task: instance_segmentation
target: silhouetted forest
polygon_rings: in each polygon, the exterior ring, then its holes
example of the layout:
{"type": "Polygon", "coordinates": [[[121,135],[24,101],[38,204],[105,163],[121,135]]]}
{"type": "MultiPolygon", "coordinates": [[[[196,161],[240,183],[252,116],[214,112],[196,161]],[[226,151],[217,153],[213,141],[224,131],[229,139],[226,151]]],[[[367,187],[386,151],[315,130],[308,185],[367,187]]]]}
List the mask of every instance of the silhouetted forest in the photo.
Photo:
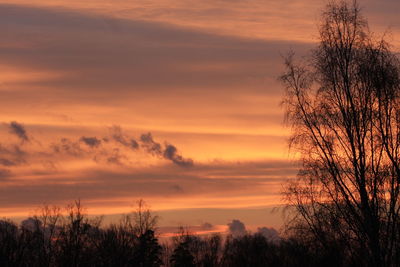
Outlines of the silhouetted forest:
{"type": "Polygon", "coordinates": [[[338,247],[328,253],[322,253],[320,249],[310,237],[290,235],[286,238],[270,240],[260,233],[235,236],[224,236],[216,234],[201,236],[193,235],[182,229],[167,242],[159,243],[157,232],[157,218],[140,202],[136,211],[128,215],[124,215],[119,222],[105,227],[101,227],[101,218],[90,219],[82,207],[79,200],[65,209],[54,207],[45,206],[39,210],[37,214],[22,221],[19,225],[6,219],[0,221],[0,266],[186,266],[253,266],[341,266],[343,262],[338,247]]]}

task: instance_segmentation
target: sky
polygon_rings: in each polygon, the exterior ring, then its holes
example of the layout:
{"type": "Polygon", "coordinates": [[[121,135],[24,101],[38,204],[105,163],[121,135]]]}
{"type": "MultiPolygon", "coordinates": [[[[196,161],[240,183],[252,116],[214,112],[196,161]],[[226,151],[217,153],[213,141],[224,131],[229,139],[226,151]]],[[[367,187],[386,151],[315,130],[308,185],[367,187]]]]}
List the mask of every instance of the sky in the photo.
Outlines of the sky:
{"type": "MultiPolygon", "coordinates": [[[[286,144],[291,130],[283,124],[284,111],[280,105],[284,89],[277,79],[283,70],[283,56],[292,49],[300,57],[306,55],[318,40],[318,20],[326,1],[316,0],[230,0],[142,0],[135,1],[107,0],[67,1],[63,0],[19,1],[0,1],[0,131],[0,217],[30,216],[42,204],[63,206],[79,198],[90,214],[113,215],[131,211],[138,199],[144,199],[161,218],[160,224],[166,226],[205,225],[226,226],[231,220],[239,220],[250,227],[280,227],[282,223],[282,191],[287,181],[295,177],[299,166],[286,144]]],[[[400,51],[400,2],[396,0],[360,0],[359,4],[376,37],[386,36],[395,51],[400,51]]]]}

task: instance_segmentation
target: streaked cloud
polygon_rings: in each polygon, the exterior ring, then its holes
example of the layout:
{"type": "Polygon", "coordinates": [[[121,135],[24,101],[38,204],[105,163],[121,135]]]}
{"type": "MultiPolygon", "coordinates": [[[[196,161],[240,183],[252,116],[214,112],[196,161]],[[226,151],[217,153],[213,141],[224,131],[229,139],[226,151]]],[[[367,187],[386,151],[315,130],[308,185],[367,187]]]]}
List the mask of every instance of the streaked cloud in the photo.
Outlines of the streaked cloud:
{"type": "MultiPolygon", "coordinates": [[[[111,4],[107,0],[84,1],[44,0],[38,1],[12,0],[0,2],[0,95],[0,160],[0,203],[2,214],[27,213],[30,208],[43,203],[61,204],[80,197],[91,209],[107,213],[124,212],[133,200],[143,197],[158,210],[174,209],[175,216],[181,208],[193,215],[218,217],[222,207],[225,218],[208,222],[215,227],[207,230],[198,221],[199,231],[212,231],[234,219],[250,226],[258,217],[247,213],[251,208],[282,203],[280,193],[283,182],[294,177],[298,166],[288,153],[286,139],[290,130],[283,127],[283,112],[279,105],[283,90],[276,79],[282,70],[282,54],[294,49],[301,58],[315,44],[318,15],[324,3],[317,0],[299,1],[223,1],[179,1],[130,1],[116,0],[111,4]],[[207,209],[207,213],[195,213],[193,209],[207,209]]],[[[400,3],[394,0],[380,2],[365,0],[361,4],[378,36],[390,26],[394,47],[398,50],[400,26],[397,13],[400,3]]],[[[274,231],[258,222],[261,233],[273,235],[274,231]]]]}
{"type": "Polygon", "coordinates": [[[10,133],[11,133],[15,135],[23,142],[25,141],[29,141],[29,139],[25,129],[23,125],[15,121],[11,121],[13,122],[10,122],[9,127],[10,133]]]}
{"type": "MultiPolygon", "coordinates": [[[[24,143],[20,144],[10,143],[0,146],[0,165],[9,167],[19,165],[23,163],[29,165],[34,161],[41,160],[45,162],[59,163],[65,160],[65,156],[75,158],[80,160],[91,159],[98,163],[107,163],[121,165],[131,165],[129,157],[140,148],[134,137],[124,135],[120,126],[112,126],[113,131],[111,137],[106,136],[102,137],[93,136],[89,137],[85,136],[77,137],[73,139],[65,137],[58,137],[56,142],[49,142],[44,139],[37,145],[23,146],[24,143]],[[124,151],[127,147],[129,151],[124,151]]],[[[189,158],[183,158],[178,152],[177,148],[169,143],[162,145],[154,140],[151,133],[141,134],[139,141],[144,152],[156,157],[165,159],[181,167],[189,167],[193,166],[193,160],[189,158]]],[[[10,130],[10,134],[15,135],[23,142],[29,140],[27,130],[19,123],[14,121],[7,125],[10,130]]],[[[34,137],[35,140],[40,140],[40,137],[34,137]]],[[[139,156],[134,153],[135,158],[139,156]]]]}
{"type": "MultiPolygon", "coordinates": [[[[180,156],[175,147],[172,152],[168,150],[173,146],[169,143],[159,144],[150,133],[143,134],[137,139],[129,135],[118,126],[118,133],[127,140],[138,140],[140,147],[133,150],[118,139],[114,140],[112,136],[115,131],[111,131],[111,135],[96,137],[90,135],[51,138],[48,134],[44,140],[32,133],[29,127],[24,128],[26,134],[38,142],[19,145],[14,143],[2,144],[0,151],[1,165],[3,165],[0,204],[8,208],[33,207],[49,202],[61,205],[73,199],[81,199],[95,205],[105,205],[105,209],[116,209],[119,203],[133,198],[143,198],[168,205],[168,198],[172,207],[186,207],[204,205],[229,206],[232,198],[245,198],[252,196],[247,202],[243,201],[238,205],[258,206],[267,203],[279,203],[275,200],[280,191],[280,184],[295,175],[296,165],[280,160],[270,160],[255,162],[233,162],[218,160],[193,164],[193,160],[180,156]],[[139,164],[143,156],[145,164],[139,164]],[[59,140],[49,143],[45,140],[59,140]],[[172,164],[166,164],[168,159],[172,164]],[[201,199],[207,199],[207,204],[201,199]]],[[[14,135],[8,131],[1,134],[14,135]]],[[[160,209],[167,207],[156,205],[160,209]]]]}

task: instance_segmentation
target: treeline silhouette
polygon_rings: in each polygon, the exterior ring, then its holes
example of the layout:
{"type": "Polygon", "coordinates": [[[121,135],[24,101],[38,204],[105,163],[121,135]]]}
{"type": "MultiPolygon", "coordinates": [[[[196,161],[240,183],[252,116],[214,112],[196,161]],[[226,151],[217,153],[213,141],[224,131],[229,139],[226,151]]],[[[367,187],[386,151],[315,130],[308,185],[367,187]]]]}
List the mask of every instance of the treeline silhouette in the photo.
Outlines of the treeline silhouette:
{"type": "Polygon", "coordinates": [[[314,246],[312,241],[299,234],[297,238],[292,234],[285,238],[271,240],[260,234],[247,234],[239,236],[224,236],[217,234],[202,236],[193,235],[181,228],[180,233],[161,244],[158,238],[156,224],[158,219],[145,206],[143,201],[139,201],[137,210],[130,214],[125,216],[117,223],[101,227],[102,218],[91,218],[85,213],[79,200],[68,206],[65,213],[58,207],[45,206],[35,215],[23,221],[19,225],[7,219],[0,220],[0,266],[177,266],[211,266],[322,266],[338,266],[342,265],[342,259],[333,249],[331,253],[323,253],[319,248],[314,246]]]}

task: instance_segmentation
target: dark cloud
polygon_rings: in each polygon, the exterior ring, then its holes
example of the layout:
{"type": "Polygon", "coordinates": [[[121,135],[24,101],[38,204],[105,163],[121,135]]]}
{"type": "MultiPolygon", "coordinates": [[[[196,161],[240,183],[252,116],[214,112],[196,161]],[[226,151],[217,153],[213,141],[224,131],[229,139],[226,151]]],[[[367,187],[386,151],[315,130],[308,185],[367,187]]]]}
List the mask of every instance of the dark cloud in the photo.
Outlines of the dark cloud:
{"type": "Polygon", "coordinates": [[[170,144],[166,144],[165,149],[163,154],[164,158],[171,160],[171,161],[177,165],[184,167],[189,167],[193,166],[193,160],[191,159],[186,159],[177,153],[177,151],[176,147],[170,144]]]}
{"type": "Polygon", "coordinates": [[[162,148],[160,143],[154,141],[151,133],[149,132],[150,133],[143,134],[140,136],[140,140],[142,144],[142,147],[148,152],[154,155],[161,156],[162,156],[163,152],[162,153],[162,148]]]}
{"type": "Polygon", "coordinates": [[[258,227],[257,233],[261,234],[262,235],[269,240],[274,242],[279,241],[280,237],[279,238],[279,234],[277,230],[273,228],[263,227],[259,228],[258,227]]]}
{"type": "MultiPolygon", "coordinates": [[[[177,149],[174,145],[166,143],[164,147],[158,142],[155,141],[151,133],[149,132],[141,135],[139,139],[141,146],[146,152],[151,154],[151,155],[163,158],[169,160],[175,164],[182,167],[190,167],[194,165],[193,160],[189,158],[185,158],[179,154],[177,149]]],[[[124,134],[120,126],[113,126],[111,129],[111,138],[116,142],[120,144],[133,150],[139,149],[139,143],[135,139],[124,134]]]]}
{"type": "Polygon", "coordinates": [[[59,142],[51,144],[51,149],[56,153],[60,153],[65,154],[76,157],[82,157],[85,151],[80,147],[79,142],[70,140],[69,138],[61,138],[59,142]]]}
{"type": "Polygon", "coordinates": [[[190,167],[194,165],[193,160],[188,158],[186,159],[179,155],[176,147],[170,144],[166,143],[164,149],[161,144],[155,141],[154,140],[151,133],[150,132],[146,134],[142,134],[140,137],[140,140],[143,148],[149,153],[156,156],[162,157],[173,162],[175,164],[182,167],[190,167]]]}
{"type": "Polygon", "coordinates": [[[0,158],[0,165],[7,166],[14,166],[16,165],[15,162],[12,161],[8,159],[2,158],[0,158]]]}
{"type": "Polygon", "coordinates": [[[235,237],[245,235],[246,233],[246,229],[244,223],[243,223],[239,220],[234,219],[232,222],[228,223],[228,228],[229,234],[230,234],[235,237]]]}
{"type": "Polygon", "coordinates": [[[15,121],[11,121],[13,122],[10,122],[9,127],[10,133],[14,134],[15,135],[24,142],[25,141],[29,141],[29,139],[26,131],[23,125],[15,121]]]}
{"type": "Polygon", "coordinates": [[[114,125],[111,129],[112,135],[112,139],[118,143],[122,144],[124,146],[129,148],[133,150],[137,150],[139,148],[139,144],[138,143],[134,138],[125,136],[122,131],[121,127],[116,125],[114,125]]]}
{"type": "MultiPolygon", "coordinates": [[[[30,160],[35,160],[40,157],[45,166],[55,166],[55,162],[63,160],[63,155],[78,158],[90,158],[99,163],[104,163],[122,165],[131,165],[130,157],[134,156],[129,151],[137,151],[141,148],[147,153],[153,156],[166,159],[179,166],[184,167],[193,166],[193,160],[183,158],[178,152],[175,146],[168,144],[164,146],[154,140],[151,133],[142,134],[140,138],[141,146],[134,138],[124,134],[120,126],[113,126],[111,129],[111,136],[98,137],[96,136],[82,136],[79,138],[69,138],[63,137],[56,141],[49,144],[38,142],[39,146],[31,144],[31,154],[36,156],[30,158],[26,157],[26,152],[21,149],[21,145],[10,144],[6,145],[0,145],[0,165],[8,167],[24,164],[30,164],[30,160]]],[[[24,141],[29,139],[23,126],[15,121],[8,124],[10,131],[24,141]]]]}
{"type": "Polygon", "coordinates": [[[80,141],[84,143],[90,147],[94,148],[99,146],[101,144],[101,140],[95,137],[88,137],[82,136],[80,139],[80,141]]]}
{"type": "MultiPolygon", "coordinates": [[[[272,160],[273,161],[231,162],[217,161],[206,164],[193,164],[193,160],[182,156],[174,145],[167,143],[162,144],[156,141],[151,133],[142,134],[139,139],[139,149],[131,149],[126,140],[133,140],[136,138],[131,137],[123,132],[120,126],[113,127],[110,135],[104,137],[100,136],[82,136],[79,138],[60,138],[58,141],[47,144],[43,142],[39,145],[31,143],[27,146],[13,144],[5,145],[0,145],[0,165],[12,170],[20,165],[35,163],[40,164],[49,171],[54,171],[63,165],[63,162],[73,158],[92,160],[99,164],[111,164],[123,166],[126,168],[131,168],[135,167],[133,163],[139,157],[146,157],[141,153],[130,153],[134,151],[141,149],[146,152],[161,159],[165,159],[170,161],[175,165],[182,167],[191,166],[180,171],[183,173],[201,177],[213,178],[208,182],[214,183],[218,177],[222,179],[229,177],[234,184],[241,184],[243,190],[248,190],[251,184],[255,187],[262,187],[266,182],[276,183],[285,181],[296,174],[298,166],[292,162],[272,160]],[[249,183],[241,183],[245,177],[249,183]],[[99,147],[95,149],[91,149],[98,145],[99,147]]],[[[171,192],[187,194],[195,189],[192,185],[174,181],[173,185],[168,185],[168,190],[171,192]]],[[[172,166],[164,165],[165,172],[176,172],[172,166]]],[[[201,191],[208,189],[200,184],[196,190],[201,191]]],[[[40,141],[40,137],[33,136],[33,137],[40,141]]]]}
{"type": "Polygon", "coordinates": [[[26,159],[27,155],[27,154],[24,150],[23,151],[19,145],[10,145],[6,146],[0,144],[0,165],[8,167],[21,165],[27,163],[26,159]]]}
{"type": "Polygon", "coordinates": [[[107,163],[109,163],[119,165],[124,165],[123,162],[123,160],[127,160],[128,158],[123,153],[122,154],[118,148],[114,148],[111,153],[111,154],[107,156],[107,163]]]}
{"type": "Polygon", "coordinates": [[[129,147],[135,150],[139,148],[139,145],[137,141],[133,139],[130,139],[129,147]]]}
{"type": "Polygon", "coordinates": [[[172,190],[178,193],[183,193],[184,191],[182,187],[178,185],[172,185],[171,188],[172,190]]]}
{"type": "MultiPolygon", "coordinates": [[[[128,157],[122,152],[120,148],[116,147],[104,147],[100,149],[95,149],[100,147],[102,140],[105,142],[103,137],[103,139],[95,137],[86,137],[84,136],[77,140],[72,140],[68,138],[61,138],[59,142],[50,145],[51,151],[58,154],[63,154],[71,157],[80,158],[88,158],[100,164],[105,163],[109,164],[124,165],[128,161],[128,157]],[[85,144],[86,148],[81,146],[81,142],[85,144]]],[[[53,161],[61,160],[58,158],[53,156],[53,161]]]]}

